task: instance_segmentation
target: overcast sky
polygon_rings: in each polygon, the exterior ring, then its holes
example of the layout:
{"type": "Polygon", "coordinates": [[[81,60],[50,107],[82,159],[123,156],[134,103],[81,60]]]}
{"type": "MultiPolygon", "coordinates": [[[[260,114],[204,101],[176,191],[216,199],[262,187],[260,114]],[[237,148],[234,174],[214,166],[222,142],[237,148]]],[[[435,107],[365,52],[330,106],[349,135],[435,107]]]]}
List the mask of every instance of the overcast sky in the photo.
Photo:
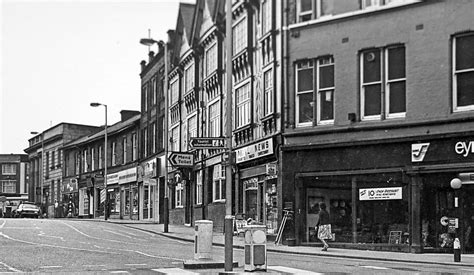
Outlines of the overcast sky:
{"type": "MultiPolygon", "coordinates": [[[[43,131],[62,122],[99,126],[104,124],[104,109],[90,107],[90,102],[100,102],[108,105],[108,119],[110,125],[120,120],[120,110],[140,110],[140,61],[148,58],[148,47],[139,44],[140,38],[148,37],[148,30],[151,29],[151,37],[157,40],[166,39],[166,30],[175,29],[179,2],[170,0],[47,0],[1,0],[1,36],[0,153],[24,153],[24,149],[28,147],[28,139],[32,137],[31,131],[43,131]]],[[[150,50],[158,51],[155,44],[150,50]]],[[[182,2],[196,2],[190,0],[182,2]]]]}

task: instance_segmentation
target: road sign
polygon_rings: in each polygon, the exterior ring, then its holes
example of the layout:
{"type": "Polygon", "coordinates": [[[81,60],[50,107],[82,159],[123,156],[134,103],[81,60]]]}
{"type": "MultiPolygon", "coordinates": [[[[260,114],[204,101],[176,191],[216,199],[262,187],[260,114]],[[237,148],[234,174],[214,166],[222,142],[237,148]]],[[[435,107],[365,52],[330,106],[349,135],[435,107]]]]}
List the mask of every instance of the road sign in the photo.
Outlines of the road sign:
{"type": "Polygon", "coordinates": [[[223,149],[226,147],[225,146],[224,142],[225,138],[219,137],[191,137],[190,140],[190,147],[193,149],[223,149]]]}
{"type": "Polygon", "coordinates": [[[175,183],[180,183],[182,179],[181,173],[178,171],[174,174],[174,177],[175,183]]]}
{"type": "Polygon", "coordinates": [[[169,157],[168,159],[170,163],[172,166],[181,167],[193,167],[194,163],[194,155],[191,153],[172,152],[169,157]]]}

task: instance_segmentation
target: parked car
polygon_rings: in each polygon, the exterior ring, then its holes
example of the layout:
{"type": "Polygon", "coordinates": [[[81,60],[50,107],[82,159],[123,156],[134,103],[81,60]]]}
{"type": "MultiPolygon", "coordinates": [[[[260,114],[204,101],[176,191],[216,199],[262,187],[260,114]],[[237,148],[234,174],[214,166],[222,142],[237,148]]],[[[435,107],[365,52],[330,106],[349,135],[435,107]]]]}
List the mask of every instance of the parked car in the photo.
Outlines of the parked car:
{"type": "Polygon", "coordinates": [[[40,208],[34,204],[32,203],[23,203],[19,205],[15,212],[15,216],[20,218],[27,217],[31,217],[38,218],[40,215],[40,208]]]}

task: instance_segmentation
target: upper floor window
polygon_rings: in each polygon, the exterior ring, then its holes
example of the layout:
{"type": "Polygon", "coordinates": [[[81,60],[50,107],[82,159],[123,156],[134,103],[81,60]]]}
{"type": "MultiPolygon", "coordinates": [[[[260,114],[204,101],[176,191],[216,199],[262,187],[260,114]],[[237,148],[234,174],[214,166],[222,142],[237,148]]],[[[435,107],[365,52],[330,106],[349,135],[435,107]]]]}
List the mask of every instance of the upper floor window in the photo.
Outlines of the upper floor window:
{"type": "Polygon", "coordinates": [[[263,0],[261,9],[262,15],[262,35],[266,34],[267,32],[271,31],[272,27],[272,1],[270,0],[263,0]]]}
{"type": "Polygon", "coordinates": [[[333,14],[333,7],[335,0],[297,0],[297,18],[298,22],[303,22],[329,15],[333,14]]]}
{"type": "Polygon", "coordinates": [[[184,75],[185,79],[184,78],[185,90],[183,91],[187,92],[193,89],[194,87],[194,64],[192,64],[186,68],[185,71],[184,75]]]}
{"type": "Polygon", "coordinates": [[[219,164],[214,166],[213,173],[213,201],[221,201],[225,199],[225,170],[223,166],[219,164]]]}
{"type": "Polygon", "coordinates": [[[112,160],[112,165],[116,165],[117,163],[116,152],[117,154],[116,149],[116,142],[112,142],[111,146],[112,160]]]}
{"type": "Polygon", "coordinates": [[[404,117],[406,112],[406,85],[405,62],[405,46],[392,46],[382,49],[374,49],[363,52],[360,56],[361,60],[361,116],[362,120],[380,119],[398,117],[404,117]]]}
{"type": "Polygon", "coordinates": [[[17,171],[17,164],[2,164],[2,175],[16,175],[17,171]]]}
{"type": "Polygon", "coordinates": [[[265,116],[273,113],[274,111],[274,103],[273,82],[273,69],[268,69],[270,70],[265,71],[263,76],[264,92],[264,114],[265,116]]]}
{"type": "Polygon", "coordinates": [[[157,149],[156,146],[156,133],[157,129],[156,128],[156,123],[153,123],[151,126],[151,149],[152,153],[155,153],[157,149]]]}
{"type": "Polygon", "coordinates": [[[362,0],[361,5],[362,3],[362,9],[366,9],[373,8],[380,6],[389,5],[401,4],[411,2],[415,2],[412,0],[362,0]]]}
{"type": "Polygon", "coordinates": [[[146,157],[149,155],[148,148],[148,129],[146,128],[144,128],[142,132],[143,134],[143,156],[146,157]]]}
{"type": "Polygon", "coordinates": [[[195,115],[188,119],[188,124],[187,122],[188,128],[188,135],[189,139],[193,137],[197,137],[197,116],[195,115]]]}
{"type": "Polygon", "coordinates": [[[296,67],[296,98],[296,118],[297,126],[307,126],[323,124],[332,124],[334,121],[334,93],[335,89],[334,78],[334,60],[332,56],[326,56],[314,60],[310,60],[298,63],[296,67]],[[314,66],[315,61],[317,66],[314,66]]]}
{"type": "Polygon", "coordinates": [[[80,152],[77,152],[75,155],[75,174],[78,175],[80,174],[80,166],[81,162],[80,161],[81,157],[80,156],[80,152]]]}
{"type": "Polygon", "coordinates": [[[171,130],[171,134],[170,147],[171,151],[175,151],[175,152],[179,151],[179,127],[177,126],[171,130]]]}
{"type": "Polygon", "coordinates": [[[220,135],[220,107],[220,103],[221,102],[217,101],[216,102],[210,105],[209,108],[209,136],[212,137],[219,137],[220,135]]]}
{"type": "Polygon", "coordinates": [[[236,114],[235,116],[237,121],[236,126],[238,128],[246,125],[250,123],[250,112],[251,114],[250,106],[251,108],[250,101],[250,84],[248,83],[236,89],[236,114]]]}
{"type": "Polygon", "coordinates": [[[151,104],[154,105],[156,104],[156,98],[157,82],[156,77],[154,77],[153,79],[152,77],[150,88],[150,94],[151,104]]]}
{"type": "Polygon", "coordinates": [[[474,32],[461,35],[454,37],[453,42],[453,106],[453,110],[457,111],[474,110],[474,36],[474,32]]]}
{"type": "Polygon", "coordinates": [[[122,163],[125,164],[127,163],[127,140],[125,136],[122,141],[122,163]]]}
{"type": "Polygon", "coordinates": [[[208,76],[217,69],[217,43],[215,43],[212,45],[207,49],[206,48],[205,57],[205,74],[206,78],[208,76]]]}
{"type": "Polygon", "coordinates": [[[51,151],[51,167],[49,168],[54,169],[55,167],[55,151],[51,151]]]}
{"type": "Polygon", "coordinates": [[[87,172],[88,170],[87,155],[87,149],[84,149],[83,152],[83,172],[87,172]]]}
{"type": "Polygon", "coordinates": [[[16,193],[16,181],[14,180],[1,180],[0,183],[0,193],[16,193]]]}
{"type": "Polygon", "coordinates": [[[101,146],[99,146],[98,151],[98,169],[102,169],[103,167],[103,147],[101,146]]]}
{"type": "Polygon", "coordinates": [[[196,188],[195,197],[196,195],[195,201],[198,205],[202,204],[203,192],[202,175],[202,170],[201,170],[196,173],[196,188]]]}
{"type": "Polygon", "coordinates": [[[137,135],[138,134],[134,133],[132,135],[132,160],[134,161],[136,160],[138,155],[137,140],[137,135]]]}
{"type": "Polygon", "coordinates": [[[143,110],[146,112],[148,109],[148,99],[149,93],[148,84],[147,84],[143,86],[143,110]]]}
{"type": "Polygon", "coordinates": [[[234,55],[241,52],[242,50],[246,48],[248,39],[247,30],[247,18],[245,17],[238,22],[237,22],[233,28],[233,33],[232,37],[233,43],[233,53],[234,55]]]}
{"type": "Polygon", "coordinates": [[[95,148],[91,148],[91,170],[94,171],[95,169],[95,148]]]}
{"type": "Polygon", "coordinates": [[[170,88],[170,92],[171,96],[170,101],[170,106],[171,106],[178,102],[179,98],[179,83],[177,78],[175,78],[171,83],[170,88]]]}

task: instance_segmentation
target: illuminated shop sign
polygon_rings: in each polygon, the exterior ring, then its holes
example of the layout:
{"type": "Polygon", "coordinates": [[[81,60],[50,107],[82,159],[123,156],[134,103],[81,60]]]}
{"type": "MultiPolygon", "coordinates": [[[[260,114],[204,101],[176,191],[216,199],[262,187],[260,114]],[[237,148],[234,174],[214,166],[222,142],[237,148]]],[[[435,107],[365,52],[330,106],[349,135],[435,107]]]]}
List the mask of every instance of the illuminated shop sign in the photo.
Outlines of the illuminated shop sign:
{"type": "Polygon", "coordinates": [[[375,188],[359,189],[359,199],[360,201],[381,200],[397,200],[402,199],[402,187],[391,187],[389,188],[375,188]]]}
{"type": "Polygon", "coordinates": [[[458,162],[472,162],[474,158],[474,140],[470,139],[449,138],[451,139],[435,140],[425,143],[415,143],[411,144],[411,162],[414,164],[424,164],[435,163],[437,164],[445,162],[455,163],[458,162]]]}

